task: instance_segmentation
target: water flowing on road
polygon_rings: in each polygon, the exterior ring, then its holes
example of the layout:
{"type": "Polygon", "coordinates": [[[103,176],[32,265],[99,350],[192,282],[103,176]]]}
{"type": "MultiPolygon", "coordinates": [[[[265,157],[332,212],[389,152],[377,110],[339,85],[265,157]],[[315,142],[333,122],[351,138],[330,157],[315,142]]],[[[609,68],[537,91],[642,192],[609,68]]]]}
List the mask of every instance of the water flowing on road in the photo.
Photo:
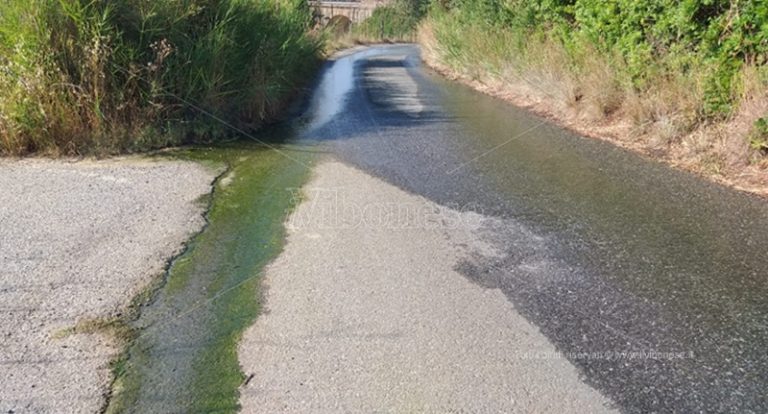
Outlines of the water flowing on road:
{"type": "Polygon", "coordinates": [[[513,304],[556,344],[562,355],[541,357],[565,357],[581,369],[585,379],[629,411],[764,411],[768,406],[768,355],[768,276],[762,252],[768,244],[768,205],[762,199],[717,185],[597,140],[580,137],[518,108],[437,77],[421,66],[416,47],[401,46],[358,59],[355,68],[356,84],[340,113],[313,134],[339,158],[404,189],[463,211],[471,210],[499,220],[497,226],[485,230],[486,238],[506,253],[501,257],[467,259],[460,267],[465,276],[485,287],[502,290],[513,304]]]}

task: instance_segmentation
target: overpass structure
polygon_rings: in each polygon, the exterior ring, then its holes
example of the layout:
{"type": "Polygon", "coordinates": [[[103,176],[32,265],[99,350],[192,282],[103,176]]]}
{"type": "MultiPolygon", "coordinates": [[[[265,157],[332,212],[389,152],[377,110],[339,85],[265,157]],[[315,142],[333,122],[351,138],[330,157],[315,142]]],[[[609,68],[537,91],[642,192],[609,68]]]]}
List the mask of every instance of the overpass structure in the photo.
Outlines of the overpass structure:
{"type": "Polygon", "coordinates": [[[340,0],[334,1],[310,0],[309,4],[313,9],[321,22],[325,23],[335,18],[345,18],[354,23],[359,23],[370,17],[375,9],[381,6],[391,3],[391,0],[350,0],[346,1],[340,0]]]}

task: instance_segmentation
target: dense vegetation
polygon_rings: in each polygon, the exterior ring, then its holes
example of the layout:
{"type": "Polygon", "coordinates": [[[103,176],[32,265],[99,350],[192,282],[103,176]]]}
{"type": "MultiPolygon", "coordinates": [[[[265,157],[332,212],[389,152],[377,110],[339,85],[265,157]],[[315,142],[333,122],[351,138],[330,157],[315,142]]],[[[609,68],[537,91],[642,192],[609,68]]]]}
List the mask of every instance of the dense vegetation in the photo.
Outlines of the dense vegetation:
{"type": "Polygon", "coordinates": [[[463,75],[475,78],[492,78],[509,83],[528,83],[535,89],[558,100],[563,105],[596,119],[623,117],[632,121],[638,134],[653,133],[664,146],[702,126],[734,119],[739,116],[749,118],[750,132],[738,138],[758,149],[768,149],[765,106],[746,103],[768,99],[768,2],[750,0],[435,0],[422,34],[428,50],[442,63],[463,75]]]}
{"type": "Polygon", "coordinates": [[[211,122],[212,115],[239,128],[253,128],[270,118],[313,70],[320,46],[317,41],[307,35],[311,20],[310,11],[302,0],[5,0],[0,3],[0,152],[10,154],[37,152],[73,154],[139,150],[183,142],[218,139],[227,132],[223,122],[211,122]]]}
{"type": "Polygon", "coordinates": [[[373,11],[372,16],[353,28],[352,33],[352,37],[361,41],[414,41],[417,27],[426,10],[427,2],[419,0],[396,0],[391,4],[380,7],[373,11]]]}

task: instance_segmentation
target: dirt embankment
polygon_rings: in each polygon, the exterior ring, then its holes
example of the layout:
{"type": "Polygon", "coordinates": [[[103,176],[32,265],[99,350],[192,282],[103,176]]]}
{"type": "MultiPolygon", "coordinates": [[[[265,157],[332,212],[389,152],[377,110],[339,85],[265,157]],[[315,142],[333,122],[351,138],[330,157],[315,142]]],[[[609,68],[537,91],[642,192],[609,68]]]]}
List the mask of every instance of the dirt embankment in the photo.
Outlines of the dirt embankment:
{"type": "Polygon", "coordinates": [[[214,172],[192,162],[129,159],[107,161],[25,160],[0,160],[0,333],[0,412],[39,413],[98,412],[103,405],[111,378],[110,363],[120,349],[114,338],[100,329],[121,316],[133,298],[163,272],[167,261],[181,250],[184,242],[204,225],[203,206],[197,201],[211,189],[214,172]]]}

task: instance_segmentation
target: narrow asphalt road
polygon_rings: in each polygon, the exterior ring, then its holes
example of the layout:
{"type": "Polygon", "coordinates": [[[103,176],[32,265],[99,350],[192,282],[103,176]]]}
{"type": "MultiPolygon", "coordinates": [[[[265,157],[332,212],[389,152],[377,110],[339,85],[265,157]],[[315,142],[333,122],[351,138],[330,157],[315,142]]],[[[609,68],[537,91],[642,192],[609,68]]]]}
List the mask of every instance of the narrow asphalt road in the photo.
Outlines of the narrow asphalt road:
{"type": "Polygon", "coordinates": [[[441,207],[341,163],[327,160],[317,167],[301,203],[289,221],[289,234],[285,250],[267,271],[264,283],[267,293],[265,311],[244,336],[239,348],[241,364],[250,381],[240,391],[243,413],[423,413],[478,412],[611,413],[610,401],[580,380],[578,370],[562,358],[539,359],[527,353],[533,351],[554,356],[556,348],[495,289],[485,289],[460,275],[456,267],[470,252],[493,256],[493,247],[484,244],[481,235],[493,222],[473,213],[464,213],[441,207]]]}
{"type": "MultiPolygon", "coordinates": [[[[421,66],[417,49],[409,45],[372,49],[339,60],[328,68],[315,97],[313,117],[304,138],[307,146],[320,146],[338,160],[399,189],[455,211],[476,213],[493,223],[482,231],[483,244],[492,246],[496,254],[480,254],[472,244],[450,269],[482,288],[502,292],[511,305],[508,311],[521,314],[536,327],[554,347],[526,348],[500,340],[493,346],[514,356],[524,351],[545,363],[560,359],[577,368],[582,380],[626,412],[765,412],[768,408],[768,300],[768,275],[762,253],[768,244],[768,205],[762,200],[703,181],[697,177],[662,166],[602,142],[578,137],[526,112],[438,78],[421,66]]],[[[438,278],[423,280],[437,296],[446,288],[438,278]]],[[[336,280],[335,289],[355,291],[353,281],[336,280]]],[[[266,304],[281,302],[281,290],[270,290],[266,304]]],[[[474,316],[478,309],[458,307],[464,318],[474,316]]],[[[375,191],[361,184],[357,192],[375,191]]],[[[324,272],[313,275],[318,284],[324,272]]],[[[270,337],[267,331],[250,333],[270,337]]],[[[268,315],[258,323],[269,324],[268,315]]],[[[381,246],[382,251],[399,246],[381,246]]]]}

